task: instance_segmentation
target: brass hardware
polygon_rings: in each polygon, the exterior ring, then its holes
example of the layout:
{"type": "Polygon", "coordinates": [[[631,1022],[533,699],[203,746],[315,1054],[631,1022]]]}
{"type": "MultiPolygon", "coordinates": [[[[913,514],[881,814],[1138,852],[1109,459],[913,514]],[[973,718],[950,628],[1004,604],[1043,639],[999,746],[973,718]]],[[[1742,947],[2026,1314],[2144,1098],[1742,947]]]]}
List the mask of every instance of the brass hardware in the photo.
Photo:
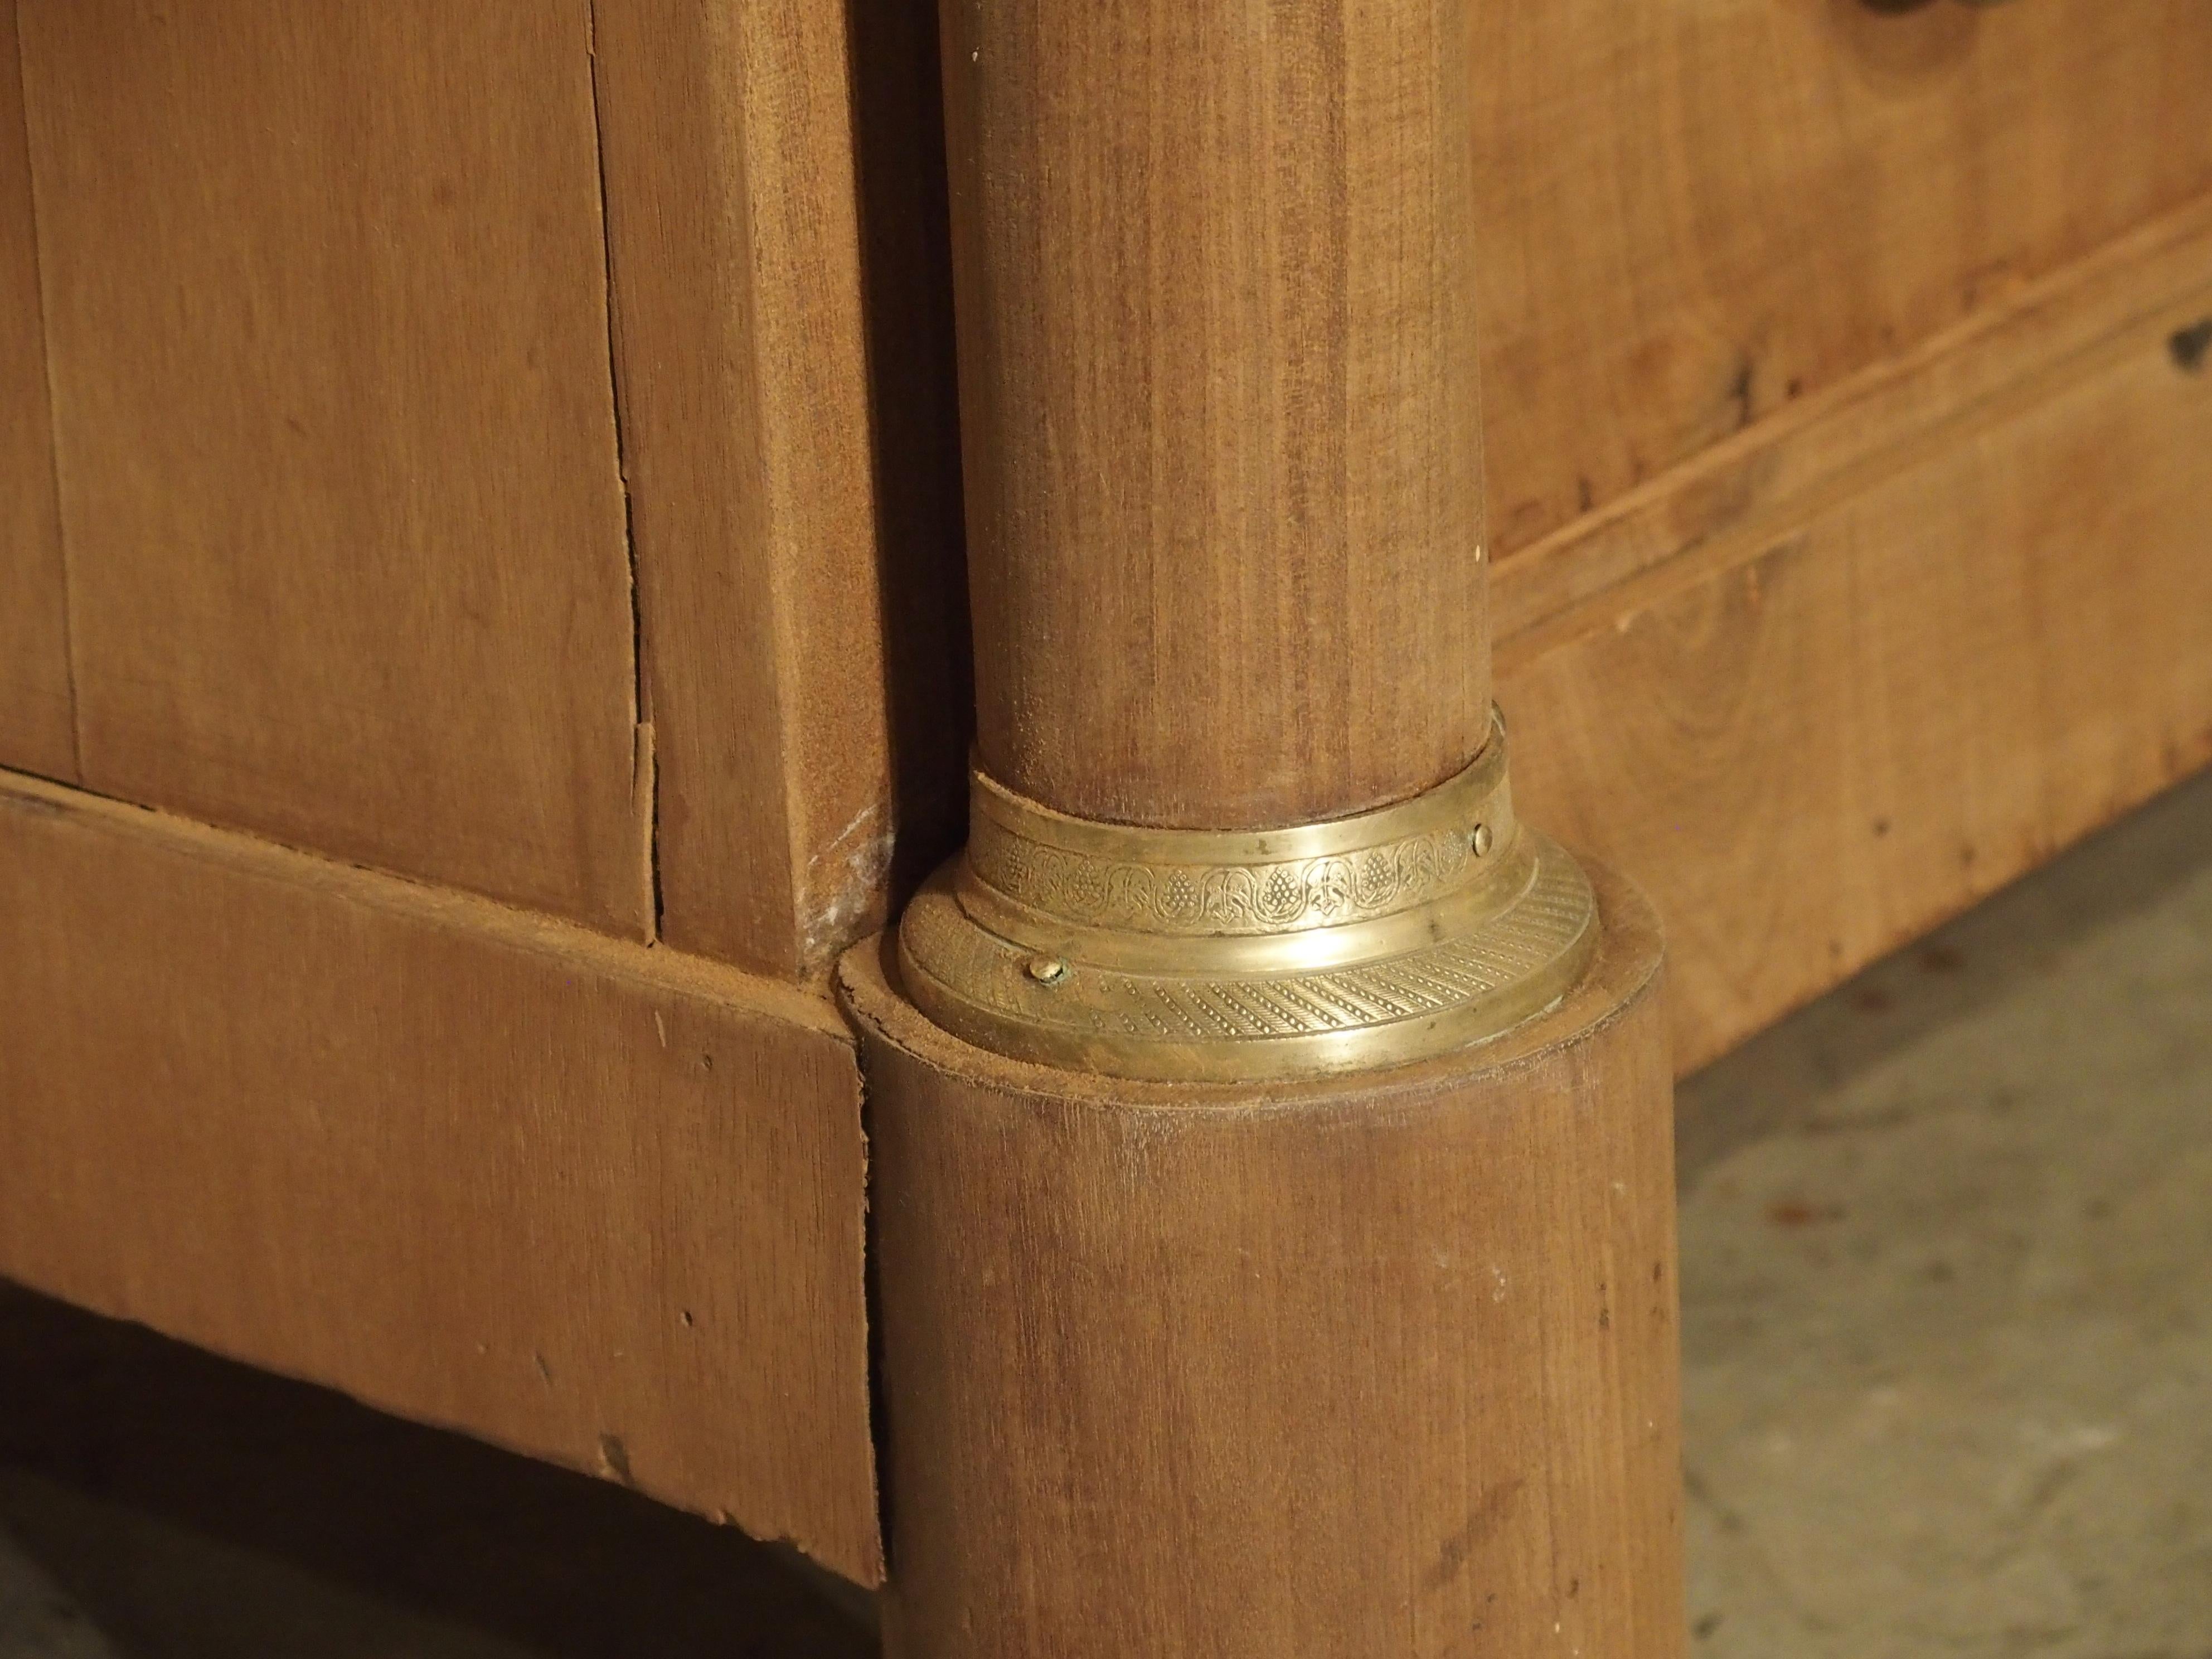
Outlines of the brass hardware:
{"type": "Polygon", "coordinates": [[[1501,720],[1480,757],[1460,775],[1407,802],[1351,817],[1260,832],[1149,830],[1074,818],[1022,798],[975,772],[969,847],[918,894],[899,927],[899,956],[908,994],[936,1023],[976,1045],[1019,1058],[1127,1077],[1193,1080],[1265,1079],[1381,1066],[1486,1040],[1555,1003],[1580,976],[1597,942],[1594,895],[1571,858],[1513,817],[1501,720]]]}

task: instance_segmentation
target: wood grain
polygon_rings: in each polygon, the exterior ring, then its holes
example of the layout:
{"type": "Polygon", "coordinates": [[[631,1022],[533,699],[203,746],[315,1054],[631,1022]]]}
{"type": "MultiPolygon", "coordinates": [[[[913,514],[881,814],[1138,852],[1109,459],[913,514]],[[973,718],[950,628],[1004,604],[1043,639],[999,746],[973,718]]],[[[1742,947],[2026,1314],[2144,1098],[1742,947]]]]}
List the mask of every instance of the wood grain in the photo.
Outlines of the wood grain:
{"type": "Polygon", "coordinates": [[[595,0],[595,39],[624,453],[637,560],[647,688],[659,763],[658,831],[663,933],[672,942],[767,971],[804,976],[886,919],[894,848],[924,863],[957,841],[967,722],[947,296],[926,211],[937,137],[927,98],[857,97],[856,76],[903,46],[905,74],[933,81],[933,37],[882,3],[860,10],[774,0],[706,9],[688,0],[595,0]],[[864,178],[856,145],[884,127],[870,154],[897,176],[864,178]],[[884,209],[863,227],[864,186],[884,209]]]}
{"type": "Polygon", "coordinates": [[[585,0],[517,8],[359,0],[304,9],[272,0],[22,0],[20,18],[70,575],[83,776],[88,786],[365,862],[538,906],[635,936],[651,926],[644,799],[650,751],[636,728],[629,582],[607,362],[606,307],[585,0]]]}
{"type": "Polygon", "coordinates": [[[1559,1652],[1658,1659],[1683,1652],[1671,1097],[1656,924],[1649,909],[1607,878],[1605,949],[1590,978],[1561,1009],[1486,1049],[1354,1082],[1241,1091],[1122,1084],[1000,1061],[939,1034],[896,996],[866,947],[846,958],[845,988],[863,1023],[872,1108],[892,1559],[886,1651],[900,1659],[1208,1654],[1220,1658],[1559,1652]]]}
{"type": "MultiPolygon", "coordinates": [[[[2204,754],[2202,434],[2164,342],[2212,309],[2212,140],[2186,61],[2212,23],[2161,4],[2146,19],[2075,3],[1979,9],[1940,4],[1888,16],[1843,3],[1794,8],[1733,0],[1715,7],[1488,9],[1474,25],[1480,277],[1500,540],[1492,597],[1522,801],[1533,817],[1629,869],[1676,928],[1680,1055],[1694,1066],[2144,799],[2204,754]],[[2057,562],[2060,545],[2105,638],[2140,641],[2091,661],[2051,617],[1997,628],[1982,612],[2057,562]],[[1978,466],[2032,469],[2048,459],[2053,421],[2103,448],[2068,492],[2035,491],[2043,517],[1972,509],[1978,466]],[[1706,615],[1728,581],[1802,534],[1789,617],[1706,615]],[[1899,488],[1934,489],[1881,556],[1840,527],[1899,488]],[[2112,373],[2123,344],[2142,365],[2118,410],[2092,415],[2074,389],[2112,373]],[[1932,665],[1841,662],[1833,641],[1868,627],[1932,665]],[[1950,823],[1959,833],[1868,842],[1875,820],[1950,823]],[[2142,158],[2112,191],[2095,187],[2093,152],[2142,158]],[[1664,614],[1670,647],[1633,646],[1615,630],[1664,614]],[[2002,798],[1960,805],[1961,777],[2006,775],[2002,798]],[[1738,708],[1728,677],[1756,661],[1758,698],[1738,708]],[[1915,732],[1894,700],[1942,688],[1915,732]],[[1771,352],[1737,388],[1737,340],[1771,352]],[[1735,70],[1743,98],[1692,97],[1735,70]],[[1903,485],[1942,456],[1952,485],[1903,485]],[[1877,731],[1907,746],[1891,763],[1874,746],[1877,731]],[[1680,695],[1655,696],[1646,677],[1673,675],[1680,695]]],[[[1067,678],[1121,724],[1112,741],[1150,744],[1125,695],[1148,675],[1146,647],[1067,678]]],[[[1190,696],[1191,757],[1241,736],[1242,702],[1190,696]]],[[[1019,325],[1043,331],[1130,274],[1105,265],[1019,325]]],[[[1006,375],[986,386],[987,422],[1017,428],[1036,398],[1006,375]]],[[[1127,582],[1089,613],[1150,615],[1156,590],[1127,582]]],[[[1009,588],[978,541],[979,617],[1009,588]]],[[[993,279],[1030,280],[1031,245],[1018,243],[993,279]]],[[[1057,581],[1040,555],[1011,580],[1057,581]]]]}
{"type": "Polygon", "coordinates": [[[1626,871],[1651,894],[1668,927],[1679,1058],[1693,1067],[2212,759],[2212,377],[2186,348],[2191,328],[2212,322],[2212,283],[2200,261],[2194,289],[2080,355],[2058,386],[2041,378],[1933,432],[1911,463],[1837,493],[1809,491],[1795,519],[1778,508],[1499,647],[1500,696],[1512,722],[1517,800],[1532,821],[1626,871]]]}
{"type": "Polygon", "coordinates": [[[33,200],[16,50],[15,0],[0,0],[0,763],[69,781],[76,777],[76,740],[69,653],[66,580],[58,513],[33,200]]]}
{"type": "Polygon", "coordinates": [[[1544,5],[1476,7],[1470,63],[1480,191],[1475,223],[1493,535],[1503,557],[1735,433],[1914,345],[2212,187],[2212,125],[2205,118],[2212,14],[2199,0],[2049,0],[1982,8],[1946,0],[1906,8],[1842,0],[1556,0],[1544,5]]]}
{"type": "Polygon", "coordinates": [[[265,1367],[333,1385],[377,1406],[588,1470],[800,1547],[864,1583],[880,1576],[869,1435],[860,1084],[852,1039],[821,1000],[706,963],[19,777],[0,774],[0,1274],[265,1367]]]}
{"type": "MultiPolygon", "coordinates": [[[[1701,453],[1695,459],[1496,565],[1490,602],[1496,634],[1522,653],[1587,626],[1575,613],[1589,600],[1603,611],[1608,592],[1664,565],[1679,571],[1741,558],[1747,547],[1915,465],[1931,453],[2021,416],[2110,361],[2116,341],[2132,349],[2200,303],[2212,264],[2212,195],[2115,241],[2053,276],[2027,286],[1960,325],[1701,453]]],[[[2155,448],[2170,450],[2184,441],[2179,433],[2158,434],[2155,448]]],[[[2126,488],[2124,458],[2116,456],[2115,488],[2126,488]]]]}
{"type": "Polygon", "coordinates": [[[1471,222],[1465,8],[1327,0],[1297,7],[1056,7],[1038,0],[958,0],[943,11],[981,761],[998,780],[1052,806],[1093,818],[1188,827],[1261,828],[1349,812],[1416,793],[1464,766],[1486,736],[1471,222]]]}
{"type": "MultiPolygon", "coordinates": [[[[2201,119],[2201,65],[2212,59],[2212,21],[2185,0],[2129,11],[2086,0],[1990,9],[1942,4],[1883,14],[1855,0],[1729,0],[1687,13],[1663,0],[1480,10],[1468,48],[1480,187],[1471,216],[1489,409],[1486,441],[1500,547],[1517,550],[1755,422],[1848,380],[2212,187],[2212,132],[2201,119]]],[[[1216,149],[1291,157],[1251,110],[1251,85],[1234,69],[1192,106],[1218,126],[1182,133],[1115,90],[1142,83],[1146,41],[1088,57],[1073,43],[1066,87],[1025,101],[1032,115],[1113,110],[1081,158],[1021,151],[1020,110],[987,129],[994,55],[1028,73],[1024,14],[960,7],[965,32],[947,57],[962,120],[1029,158],[995,180],[1060,180],[1002,254],[963,253],[963,287],[1008,295],[1043,264],[1063,268],[1054,301],[1012,320],[982,355],[1018,360],[1018,371],[968,368],[969,446],[1027,445],[1067,458],[1089,450],[1040,386],[1036,361],[1133,367],[1066,395],[1129,399],[1119,427],[1096,416],[1110,452],[1182,413],[1195,436],[1158,447],[1164,477],[1206,472],[1218,450],[1263,447],[1267,422],[1253,414],[1224,439],[1206,424],[1243,392],[1201,380],[1210,346],[1259,290],[1243,284],[1234,238],[1197,234],[1216,149]],[[1112,314],[1115,328],[1144,329],[1177,252],[1218,271],[1228,299],[1191,298],[1158,333],[1182,328],[1164,371],[1139,337],[1062,340],[1070,314],[1112,314]],[[1091,212],[1127,228],[1127,256],[1091,266],[1061,258],[1052,238],[1091,212]],[[1158,203],[1121,194],[1156,147],[1181,157],[1158,203]],[[1200,390],[1157,416],[1151,404],[1196,380],[1200,390]]],[[[1019,633],[1034,659],[1018,682],[981,696],[985,758],[1001,771],[1017,739],[991,726],[1042,720],[1039,748],[1066,722],[1054,702],[1096,681],[1080,641],[1088,631],[1115,638],[1110,678],[1189,690],[1186,708],[1233,710],[1270,695],[1267,672],[1238,661],[1172,678],[1137,626],[1152,602],[1206,607],[1207,551],[1157,578],[1111,579],[1079,621],[1057,627],[992,623],[993,606],[1030,618],[995,573],[994,538],[1050,542],[1143,542],[1150,529],[1126,520],[1146,490],[1070,476],[1049,498],[974,501],[979,611],[988,632],[1019,633]]],[[[1190,65],[1242,61],[1184,18],[1164,27],[1190,65]]],[[[1146,692],[1101,742],[1152,744],[1146,692]]],[[[1322,191],[1329,171],[1303,155],[1283,165],[1322,191]]],[[[979,177],[962,190],[987,222],[994,210],[979,177]]],[[[1249,182],[1245,199],[1273,206],[1271,174],[1249,182]]],[[[1109,550],[1088,568],[1120,572],[1131,555],[1109,550]]],[[[1194,766],[1212,762],[1210,744],[1185,741],[1194,766]]]]}

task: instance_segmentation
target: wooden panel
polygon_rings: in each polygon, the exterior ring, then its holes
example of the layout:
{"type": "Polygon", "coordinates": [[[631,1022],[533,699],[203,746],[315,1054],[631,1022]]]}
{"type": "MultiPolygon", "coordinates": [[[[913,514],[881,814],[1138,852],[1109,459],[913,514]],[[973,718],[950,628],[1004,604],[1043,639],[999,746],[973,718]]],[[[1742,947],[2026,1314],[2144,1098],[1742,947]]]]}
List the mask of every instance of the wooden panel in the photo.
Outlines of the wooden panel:
{"type": "Polygon", "coordinates": [[[1493,535],[1509,553],[1747,424],[1921,339],[2212,185],[2212,9],[2198,0],[2031,0],[2008,6],[1828,0],[1555,0],[1477,8],[1472,69],[1480,121],[1478,238],[1493,535]]]}
{"type": "Polygon", "coordinates": [[[627,562],[612,415],[585,2],[483,8],[425,0],[354,0],[305,9],[276,0],[22,0],[21,46],[44,265],[86,781],[96,788],[641,933],[651,920],[627,562]]]}
{"type": "MultiPolygon", "coordinates": [[[[1732,528],[1500,647],[1501,698],[1514,723],[1516,793],[1529,817],[1633,875],[1656,898],[1669,931],[1680,1062],[1694,1066],[2212,758],[2212,383],[2200,342],[2212,337],[2212,241],[2177,242],[2135,276],[2192,270],[2190,288],[2065,360],[1970,402],[1887,451],[1879,477],[1777,459],[1752,476],[1797,483],[1732,528]]],[[[1852,453],[1851,443],[1815,429],[1803,441],[1852,453]]],[[[1963,364],[1945,363],[1961,386],[1978,380],[1963,364]]]]}
{"type": "Polygon", "coordinates": [[[57,508],[31,187],[21,100],[14,0],[0,0],[0,763],[68,780],[76,775],[74,716],[69,665],[65,579],[57,508]]]}
{"type": "Polygon", "coordinates": [[[799,1547],[863,1581],[879,1577],[869,1437],[859,1075],[852,1042],[823,1001],[720,968],[27,780],[0,774],[0,1273],[264,1366],[333,1384],[374,1404],[587,1469],[799,1547]]]}
{"type": "Polygon", "coordinates": [[[947,301],[930,190],[942,152],[934,122],[935,47],[925,7],[870,3],[848,8],[766,0],[706,9],[687,0],[599,0],[596,21],[621,405],[638,566],[647,691],[659,762],[658,825],[664,935],[673,943],[776,973],[809,975],[884,918],[893,846],[924,862],[957,839],[966,733],[964,629],[947,301]]]}

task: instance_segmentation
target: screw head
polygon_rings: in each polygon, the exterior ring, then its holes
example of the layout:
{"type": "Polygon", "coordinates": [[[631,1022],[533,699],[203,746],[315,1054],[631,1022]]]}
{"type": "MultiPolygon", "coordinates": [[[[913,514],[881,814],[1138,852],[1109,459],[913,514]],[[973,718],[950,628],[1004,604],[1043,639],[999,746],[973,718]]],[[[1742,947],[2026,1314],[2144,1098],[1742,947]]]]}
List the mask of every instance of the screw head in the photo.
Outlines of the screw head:
{"type": "Polygon", "coordinates": [[[1470,838],[1472,850],[1477,857],[1486,857],[1493,846],[1493,834],[1487,823],[1478,823],[1473,830],[1470,838]]]}
{"type": "Polygon", "coordinates": [[[1024,970],[1034,981],[1045,986],[1057,985],[1068,976],[1069,968],[1066,961],[1057,957],[1041,955],[1030,957],[1024,964],[1024,970]]]}

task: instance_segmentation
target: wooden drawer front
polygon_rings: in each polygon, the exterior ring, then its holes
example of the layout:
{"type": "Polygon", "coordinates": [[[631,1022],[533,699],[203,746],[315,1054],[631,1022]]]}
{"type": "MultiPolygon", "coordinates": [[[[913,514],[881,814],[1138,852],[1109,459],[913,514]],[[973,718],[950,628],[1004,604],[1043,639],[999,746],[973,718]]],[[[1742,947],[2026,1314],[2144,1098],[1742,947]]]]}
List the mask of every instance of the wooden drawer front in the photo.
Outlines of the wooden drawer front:
{"type": "Polygon", "coordinates": [[[1880,11],[1862,0],[1553,0],[1476,7],[1473,72],[1479,119],[1479,227],[1492,535],[1506,555],[1778,409],[1900,350],[2212,186],[2212,8],[2197,0],[2016,0],[1996,7],[1940,0],[1880,11]]]}

